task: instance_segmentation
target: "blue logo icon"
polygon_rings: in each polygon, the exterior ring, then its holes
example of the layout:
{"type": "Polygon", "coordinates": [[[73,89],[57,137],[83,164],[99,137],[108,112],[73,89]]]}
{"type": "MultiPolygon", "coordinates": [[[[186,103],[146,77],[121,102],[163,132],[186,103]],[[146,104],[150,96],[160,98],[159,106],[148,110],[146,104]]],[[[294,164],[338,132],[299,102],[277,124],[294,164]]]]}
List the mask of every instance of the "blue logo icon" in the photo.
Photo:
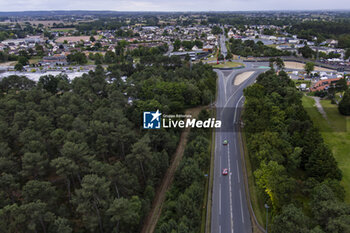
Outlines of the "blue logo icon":
{"type": "Polygon", "coordinates": [[[143,128],[146,129],[160,129],[161,125],[161,117],[160,119],[161,114],[158,109],[156,112],[144,112],[143,115],[143,128]]]}

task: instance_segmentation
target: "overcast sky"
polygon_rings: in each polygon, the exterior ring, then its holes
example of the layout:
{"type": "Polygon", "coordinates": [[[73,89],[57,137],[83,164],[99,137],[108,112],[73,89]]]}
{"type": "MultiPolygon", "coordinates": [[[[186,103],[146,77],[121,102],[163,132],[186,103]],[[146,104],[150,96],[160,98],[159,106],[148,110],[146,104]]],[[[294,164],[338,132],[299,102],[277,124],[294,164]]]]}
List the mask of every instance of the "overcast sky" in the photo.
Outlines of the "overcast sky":
{"type": "Polygon", "coordinates": [[[55,10],[103,10],[126,11],[236,11],[259,10],[315,10],[350,9],[350,5],[349,0],[0,0],[0,11],[55,10]]]}

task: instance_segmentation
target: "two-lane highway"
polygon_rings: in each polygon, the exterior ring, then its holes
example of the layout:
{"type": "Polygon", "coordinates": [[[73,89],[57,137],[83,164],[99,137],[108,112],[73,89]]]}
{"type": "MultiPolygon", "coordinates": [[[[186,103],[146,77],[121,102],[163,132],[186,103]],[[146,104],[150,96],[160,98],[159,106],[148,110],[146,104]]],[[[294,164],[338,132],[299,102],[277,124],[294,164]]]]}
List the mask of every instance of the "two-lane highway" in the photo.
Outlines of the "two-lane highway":
{"type": "Polygon", "coordinates": [[[212,206],[211,233],[252,233],[251,221],[246,198],[242,167],[241,154],[239,140],[237,133],[237,127],[239,127],[240,115],[240,110],[243,104],[243,89],[254,82],[255,78],[267,69],[254,68],[248,65],[248,67],[243,69],[230,71],[216,70],[218,77],[218,95],[216,103],[217,119],[222,120],[222,127],[216,131],[215,146],[214,173],[213,196],[212,206]],[[234,85],[234,81],[237,75],[250,71],[254,71],[250,77],[238,85],[234,85]],[[227,176],[223,175],[222,172],[226,167],[229,172],[227,176]],[[224,140],[228,141],[227,145],[223,144],[224,140]]]}

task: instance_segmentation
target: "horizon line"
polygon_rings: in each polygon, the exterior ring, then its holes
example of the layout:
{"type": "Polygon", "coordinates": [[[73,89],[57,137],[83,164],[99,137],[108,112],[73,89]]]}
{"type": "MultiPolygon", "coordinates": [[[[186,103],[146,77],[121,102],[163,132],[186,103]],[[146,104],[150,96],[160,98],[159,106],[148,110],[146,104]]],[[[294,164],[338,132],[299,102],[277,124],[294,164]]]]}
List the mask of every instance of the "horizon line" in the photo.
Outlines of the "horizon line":
{"type": "Polygon", "coordinates": [[[243,12],[313,12],[317,11],[326,12],[350,12],[350,8],[348,9],[307,9],[303,10],[297,9],[290,9],[270,10],[266,9],[260,10],[163,10],[145,11],[137,10],[133,11],[125,10],[36,10],[14,11],[1,11],[0,9],[0,13],[16,13],[37,12],[75,12],[73,11],[80,12],[103,12],[124,13],[213,13],[211,12],[218,13],[222,13],[243,12]]]}

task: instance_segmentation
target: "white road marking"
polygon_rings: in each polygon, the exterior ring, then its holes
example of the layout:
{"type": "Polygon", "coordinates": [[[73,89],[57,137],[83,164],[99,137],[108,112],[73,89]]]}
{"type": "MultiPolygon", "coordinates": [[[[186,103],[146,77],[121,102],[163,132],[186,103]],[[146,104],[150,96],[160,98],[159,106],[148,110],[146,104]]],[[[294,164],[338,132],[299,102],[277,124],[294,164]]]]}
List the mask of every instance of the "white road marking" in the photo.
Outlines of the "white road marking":
{"type": "Polygon", "coordinates": [[[219,184],[219,215],[221,215],[221,184],[219,184]]]}
{"type": "Polygon", "coordinates": [[[227,85],[224,74],[222,71],[220,71],[222,79],[224,86],[224,90],[225,102],[227,100],[226,89],[226,83],[227,85]]]}
{"type": "Polygon", "coordinates": [[[237,170],[238,183],[240,183],[240,178],[239,171],[238,160],[236,160],[237,170]]]}
{"type": "Polygon", "coordinates": [[[241,85],[229,98],[226,102],[223,108],[223,109],[226,108],[227,105],[232,97],[241,89],[243,88],[241,87],[245,86],[243,84],[247,82],[255,73],[255,71],[249,78],[244,81],[241,85]]]}
{"type": "MultiPolygon", "coordinates": [[[[220,173],[222,170],[222,157],[223,156],[219,156],[219,161],[220,173]]],[[[220,132],[220,137],[219,141],[220,139],[219,143],[220,143],[224,140],[222,140],[222,135],[220,132]]],[[[220,155],[220,153],[218,154],[220,155]]]]}
{"type": "Polygon", "coordinates": [[[241,190],[240,188],[240,199],[241,209],[242,223],[244,223],[243,207],[242,197],[241,190]]]}
{"type": "Polygon", "coordinates": [[[219,225],[219,233],[221,233],[221,225],[219,225]]]}
{"type": "MultiPolygon", "coordinates": [[[[229,177],[229,185],[230,201],[230,212],[231,228],[231,233],[235,232],[234,231],[233,226],[233,218],[232,203],[232,195],[231,174],[229,177]]],[[[229,171],[231,171],[230,164],[230,153],[229,155],[230,151],[229,144],[228,145],[228,167],[229,171]]]]}
{"type": "Polygon", "coordinates": [[[234,122],[235,123],[236,123],[236,119],[237,113],[238,104],[239,104],[243,97],[243,94],[238,101],[235,108],[234,122]]]}

